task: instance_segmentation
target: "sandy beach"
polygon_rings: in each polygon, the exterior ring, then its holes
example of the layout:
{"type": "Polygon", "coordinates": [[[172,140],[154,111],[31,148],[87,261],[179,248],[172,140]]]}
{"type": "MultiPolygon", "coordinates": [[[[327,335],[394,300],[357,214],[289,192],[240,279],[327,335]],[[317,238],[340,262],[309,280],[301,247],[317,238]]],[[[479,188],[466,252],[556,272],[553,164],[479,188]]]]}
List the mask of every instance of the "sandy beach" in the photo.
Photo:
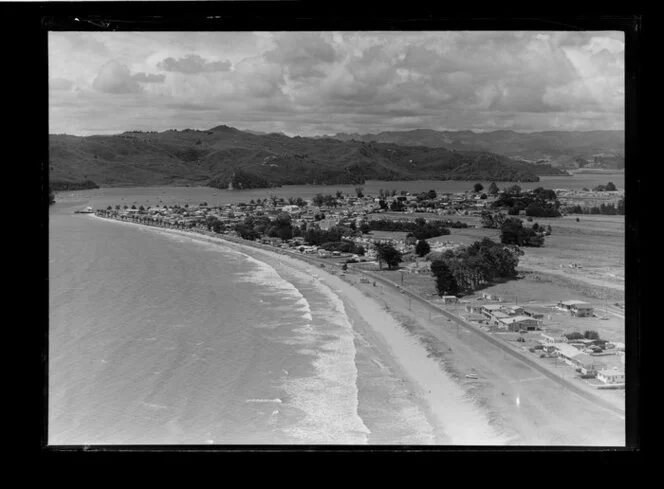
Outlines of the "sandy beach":
{"type": "MultiPolygon", "coordinates": [[[[386,369],[401,382],[401,387],[421,408],[433,430],[428,442],[435,445],[561,445],[624,446],[624,417],[608,412],[567,390],[484,340],[457,327],[411,301],[396,288],[385,284],[360,283],[361,272],[350,270],[342,277],[329,265],[324,269],[318,266],[319,261],[231,238],[222,238],[204,233],[157,228],[160,232],[177,234],[231,246],[274,267],[290,267],[310,275],[312,279],[322,281],[342,299],[355,331],[358,369],[362,372],[357,381],[360,395],[365,395],[363,418],[371,430],[371,410],[389,409],[389,399],[371,399],[371,369],[386,369]],[[468,373],[478,378],[466,378],[468,373]]],[[[369,444],[381,444],[380,438],[369,436],[369,444]]]]}

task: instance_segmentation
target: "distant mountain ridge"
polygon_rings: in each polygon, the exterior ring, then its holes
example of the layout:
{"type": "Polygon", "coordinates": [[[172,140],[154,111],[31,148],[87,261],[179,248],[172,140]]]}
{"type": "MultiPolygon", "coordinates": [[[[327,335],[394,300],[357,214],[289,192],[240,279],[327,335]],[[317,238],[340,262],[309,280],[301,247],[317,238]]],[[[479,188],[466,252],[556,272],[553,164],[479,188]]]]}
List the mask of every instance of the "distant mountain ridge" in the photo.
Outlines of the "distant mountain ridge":
{"type": "Polygon", "coordinates": [[[409,131],[388,131],[375,134],[355,134],[339,133],[332,136],[320,136],[346,141],[354,140],[368,142],[390,143],[409,146],[416,145],[462,151],[487,151],[538,164],[546,163],[558,168],[574,169],[579,168],[591,168],[620,169],[624,168],[624,131],[615,130],[599,131],[552,131],[525,133],[507,130],[478,133],[471,131],[439,131],[427,129],[416,129],[409,131]]]}
{"type": "Polygon", "coordinates": [[[50,182],[56,186],[69,185],[87,181],[102,186],[206,185],[222,188],[261,188],[284,185],[321,184],[360,184],[367,180],[458,179],[462,180],[539,181],[539,175],[566,174],[548,165],[535,165],[486,151],[459,151],[423,146],[409,146],[387,143],[372,143],[324,138],[289,137],[281,134],[254,134],[221,124],[208,130],[169,130],[162,132],[129,131],[121,134],[88,136],[50,135],[50,182]]]}

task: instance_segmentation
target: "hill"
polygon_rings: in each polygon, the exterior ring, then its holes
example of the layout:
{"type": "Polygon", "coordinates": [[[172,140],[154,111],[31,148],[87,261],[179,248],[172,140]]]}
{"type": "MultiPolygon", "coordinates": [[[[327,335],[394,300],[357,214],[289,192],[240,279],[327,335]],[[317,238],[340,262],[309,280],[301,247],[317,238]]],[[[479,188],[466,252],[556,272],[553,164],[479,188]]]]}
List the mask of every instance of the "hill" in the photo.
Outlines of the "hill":
{"type": "Polygon", "coordinates": [[[403,145],[421,145],[434,148],[443,148],[451,150],[459,150],[488,151],[537,164],[549,164],[558,168],[591,168],[620,169],[624,168],[624,131],[554,131],[523,133],[507,130],[478,133],[470,131],[439,131],[423,129],[408,131],[395,131],[361,135],[340,133],[330,137],[344,141],[356,141],[388,143],[403,145]]]}
{"type": "Polygon", "coordinates": [[[289,137],[282,134],[254,134],[223,125],[207,130],[170,130],[162,132],[126,132],[118,135],[81,137],[68,135],[50,135],[50,181],[56,185],[70,185],[86,181],[102,186],[206,185],[222,188],[256,188],[294,184],[360,184],[369,179],[381,180],[446,179],[511,181],[539,181],[539,175],[564,173],[547,165],[535,165],[485,151],[457,151],[440,148],[320,138],[289,137]]]}

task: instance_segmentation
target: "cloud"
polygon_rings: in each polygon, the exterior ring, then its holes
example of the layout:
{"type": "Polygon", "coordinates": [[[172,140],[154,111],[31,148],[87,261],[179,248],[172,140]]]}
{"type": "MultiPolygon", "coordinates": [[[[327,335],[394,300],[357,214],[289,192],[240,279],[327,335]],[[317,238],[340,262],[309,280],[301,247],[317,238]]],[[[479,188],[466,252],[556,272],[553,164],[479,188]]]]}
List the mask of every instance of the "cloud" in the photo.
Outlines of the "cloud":
{"type": "Polygon", "coordinates": [[[170,57],[164,59],[157,64],[158,68],[165,71],[192,74],[207,72],[217,72],[228,71],[232,64],[228,61],[208,61],[196,54],[188,54],[181,58],[177,59],[170,57]]]}
{"type": "Polygon", "coordinates": [[[73,87],[74,83],[73,81],[68,79],[62,78],[54,78],[49,81],[49,88],[52,90],[69,90],[73,87]]]}
{"type": "Polygon", "coordinates": [[[518,130],[607,129],[624,125],[624,34],[609,32],[394,32],[170,33],[60,33],[49,35],[49,70],[54,118],[89,129],[111,123],[108,118],[118,116],[115,126],[131,126],[134,118],[147,129],[151,120],[156,128],[211,127],[220,122],[215,115],[244,128],[307,135],[322,133],[318,128],[333,128],[339,132],[371,132],[413,128],[491,130],[505,128],[518,130]],[[136,96],[107,97],[108,93],[136,96]],[[96,96],[84,97],[86,90],[96,96]],[[96,121],[100,114],[111,114],[96,121]],[[94,110],[84,104],[97,105],[94,110]]]}
{"type": "Polygon", "coordinates": [[[323,38],[322,34],[314,33],[288,33],[279,35],[274,38],[274,47],[264,54],[264,61],[285,67],[289,77],[294,80],[304,80],[325,77],[325,72],[321,67],[339,61],[340,55],[335,50],[332,44],[323,38]]]}
{"type": "Polygon", "coordinates": [[[165,79],[165,75],[161,74],[162,75],[154,74],[148,74],[140,72],[132,75],[132,79],[139,82],[146,83],[162,83],[165,79]]]}
{"type": "Polygon", "coordinates": [[[132,76],[127,66],[121,64],[116,61],[112,60],[102,66],[93,82],[93,87],[96,91],[104,93],[114,94],[137,93],[141,92],[141,88],[137,81],[132,76]]]}

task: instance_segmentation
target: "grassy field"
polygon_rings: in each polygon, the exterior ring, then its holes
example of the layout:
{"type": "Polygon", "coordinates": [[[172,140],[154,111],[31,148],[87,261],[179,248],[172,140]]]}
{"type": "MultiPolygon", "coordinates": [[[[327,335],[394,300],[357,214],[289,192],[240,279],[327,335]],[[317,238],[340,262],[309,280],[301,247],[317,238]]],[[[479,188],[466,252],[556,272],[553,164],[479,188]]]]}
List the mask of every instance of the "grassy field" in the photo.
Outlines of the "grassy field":
{"type": "MultiPolygon", "coordinates": [[[[624,216],[581,216],[578,222],[574,215],[561,218],[537,219],[538,223],[552,226],[552,235],[547,237],[544,246],[540,248],[524,248],[518,269],[520,278],[490,285],[463,299],[474,301],[484,292],[500,296],[507,303],[526,305],[544,314],[544,325],[549,328],[582,332],[588,329],[597,330],[602,338],[618,341],[624,341],[625,312],[614,305],[624,303],[624,216]],[[592,304],[597,314],[606,318],[575,318],[566,313],[555,310],[551,307],[561,300],[582,300],[592,304]]],[[[429,243],[446,242],[468,245],[487,236],[499,242],[499,233],[496,229],[474,228],[450,229],[452,234],[430,239],[429,243]]],[[[435,284],[432,276],[403,273],[404,285],[427,298],[435,294],[435,284]]],[[[402,272],[383,270],[384,274],[397,283],[401,283],[402,272]]],[[[479,224],[479,218],[467,218],[469,224],[479,224]]]]}

